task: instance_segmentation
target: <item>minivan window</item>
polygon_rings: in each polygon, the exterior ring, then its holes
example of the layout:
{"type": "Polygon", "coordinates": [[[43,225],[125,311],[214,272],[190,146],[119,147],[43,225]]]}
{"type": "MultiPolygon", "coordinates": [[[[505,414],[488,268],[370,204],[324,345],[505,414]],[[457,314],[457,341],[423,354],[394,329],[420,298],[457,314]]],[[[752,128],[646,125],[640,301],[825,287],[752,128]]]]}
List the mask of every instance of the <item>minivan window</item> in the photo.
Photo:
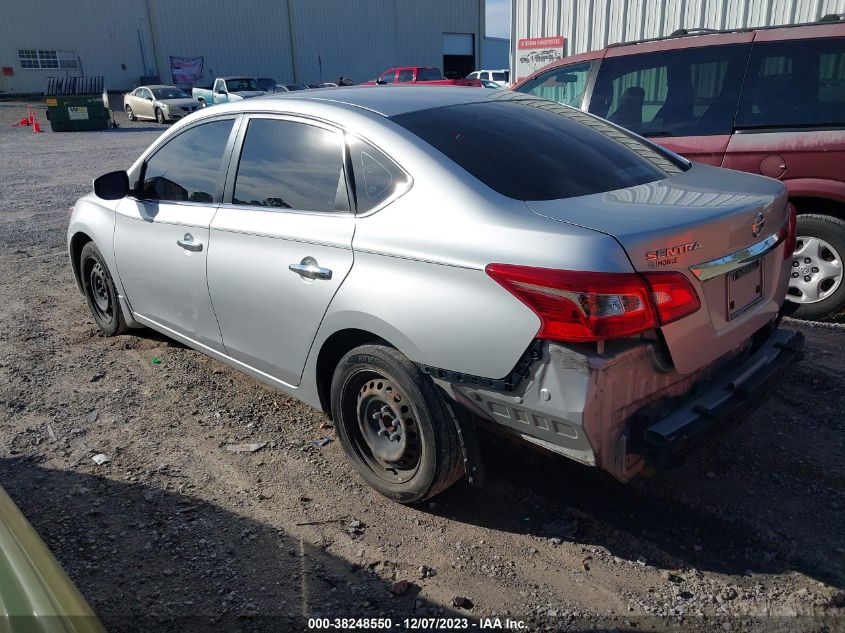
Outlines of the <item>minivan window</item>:
{"type": "Polygon", "coordinates": [[[521,200],[551,200],[591,194],[624,188],[665,178],[668,170],[682,171],[679,166],[662,157],[653,149],[602,121],[577,110],[545,100],[504,92],[493,100],[422,110],[391,117],[393,121],[420,137],[492,189],[508,197],[521,200]],[[490,152],[492,146],[502,151],[490,152]]]}
{"type": "Polygon", "coordinates": [[[750,49],[750,44],[700,47],[607,58],[601,64],[590,101],[589,111],[644,136],[666,137],[679,136],[700,136],[732,133],[741,84],[750,49]]]}
{"type": "Polygon", "coordinates": [[[233,124],[233,119],[226,119],[194,126],[180,133],[157,151],[144,164],[140,195],[142,199],[168,201],[212,202],[219,180],[221,163],[233,124]]]}
{"type": "Polygon", "coordinates": [[[807,126],[845,126],[845,37],[839,38],[757,43],[753,48],[736,122],[739,128],[807,126]]]}
{"type": "Polygon", "coordinates": [[[520,86],[517,91],[556,101],[562,104],[577,107],[581,106],[592,62],[587,62],[557,68],[536,77],[520,86]]]}
{"type": "Polygon", "coordinates": [[[357,206],[357,212],[362,213],[372,210],[398,190],[404,188],[408,180],[406,174],[388,157],[384,153],[367,143],[353,136],[347,136],[347,140],[352,166],[357,206]]]}
{"type": "Polygon", "coordinates": [[[232,203],[242,205],[282,208],[310,211],[349,211],[349,206],[344,174],[342,137],[339,133],[304,123],[284,120],[255,118],[250,121],[243,144],[237,171],[232,203]]]}

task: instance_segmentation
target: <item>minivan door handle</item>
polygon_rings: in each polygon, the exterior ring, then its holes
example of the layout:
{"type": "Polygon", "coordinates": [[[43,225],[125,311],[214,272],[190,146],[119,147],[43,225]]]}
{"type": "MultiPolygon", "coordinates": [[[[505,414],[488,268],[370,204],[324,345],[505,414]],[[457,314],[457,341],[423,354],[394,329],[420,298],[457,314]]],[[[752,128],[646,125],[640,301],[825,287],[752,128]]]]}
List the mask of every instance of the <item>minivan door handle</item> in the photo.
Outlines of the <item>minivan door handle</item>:
{"type": "Polygon", "coordinates": [[[304,257],[299,264],[290,264],[288,269],[304,278],[311,279],[330,280],[332,277],[332,270],[320,267],[317,262],[313,257],[304,257]]]}
{"type": "Polygon", "coordinates": [[[190,233],[186,233],[182,239],[177,240],[177,245],[184,249],[189,251],[196,252],[202,251],[204,245],[200,242],[195,241],[193,237],[190,233]]]}

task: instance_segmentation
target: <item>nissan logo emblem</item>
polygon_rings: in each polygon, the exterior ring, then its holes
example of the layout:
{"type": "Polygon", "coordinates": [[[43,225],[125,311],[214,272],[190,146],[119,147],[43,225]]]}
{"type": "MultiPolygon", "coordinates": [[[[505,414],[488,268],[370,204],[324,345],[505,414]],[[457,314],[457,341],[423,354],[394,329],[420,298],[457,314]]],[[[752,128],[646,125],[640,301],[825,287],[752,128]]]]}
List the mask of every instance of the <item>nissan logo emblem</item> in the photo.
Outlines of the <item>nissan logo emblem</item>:
{"type": "Polygon", "coordinates": [[[765,221],[764,216],[762,212],[758,212],[751,226],[752,234],[754,237],[758,237],[761,233],[765,225],[765,221]]]}

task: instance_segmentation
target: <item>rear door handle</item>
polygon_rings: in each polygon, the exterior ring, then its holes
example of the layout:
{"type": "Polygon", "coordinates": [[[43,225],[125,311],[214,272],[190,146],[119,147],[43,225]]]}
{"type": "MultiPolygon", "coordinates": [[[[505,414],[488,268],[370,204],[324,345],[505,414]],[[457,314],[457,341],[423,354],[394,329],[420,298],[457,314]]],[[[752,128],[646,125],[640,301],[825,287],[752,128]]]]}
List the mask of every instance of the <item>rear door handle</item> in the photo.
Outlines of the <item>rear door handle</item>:
{"type": "Polygon", "coordinates": [[[330,280],[332,277],[332,270],[320,267],[317,262],[313,257],[304,257],[299,264],[290,264],[288,269],[304,278],[311,279],[330,280]]]}
{"type": "Polygon", "coordinates": [[[193,237],[190,233],[186,233],[182,239],[177,240],[177,245],[184,249],[189,251],[196,252],[202,251],[204,245],[200,242],[195,241],[193,237]]]}

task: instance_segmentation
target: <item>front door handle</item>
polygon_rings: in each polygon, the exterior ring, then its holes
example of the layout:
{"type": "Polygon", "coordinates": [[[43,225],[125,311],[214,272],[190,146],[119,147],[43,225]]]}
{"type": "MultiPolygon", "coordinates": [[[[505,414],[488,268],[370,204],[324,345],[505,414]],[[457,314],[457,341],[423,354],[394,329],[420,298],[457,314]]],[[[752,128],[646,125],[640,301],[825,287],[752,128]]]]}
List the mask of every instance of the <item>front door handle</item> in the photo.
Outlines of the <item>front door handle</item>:
{"type": "Polygon", "coordinates": [[[182,239],[177,240],[177,245],[184,249],[189,251],[196,252],[202,251],[204,245],[200,242],[195,241],[193,237],[190,233],[186,233],[182,239]]]}
{"type": "Polygon", "coordinates": [[[315,259],[311,257],[304,257],[299,264],[290,264],[288,269],[304,278],[311,279],[330,280],[332,277],[332,270],[320,267],[315,259]]]}

